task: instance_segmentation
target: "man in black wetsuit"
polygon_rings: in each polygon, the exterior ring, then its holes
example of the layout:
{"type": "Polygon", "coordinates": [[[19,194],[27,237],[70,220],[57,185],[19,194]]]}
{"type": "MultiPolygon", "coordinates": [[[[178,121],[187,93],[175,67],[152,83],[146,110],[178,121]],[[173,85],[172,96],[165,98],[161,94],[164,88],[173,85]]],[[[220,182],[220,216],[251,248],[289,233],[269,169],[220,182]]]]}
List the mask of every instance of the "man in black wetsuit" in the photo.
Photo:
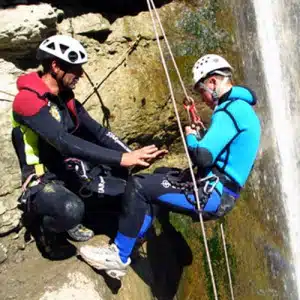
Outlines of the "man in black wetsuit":
{"type": "MultiPolygon", "coordinates": [[[[81,222],[84,215],[84,202],[67,187],[66,183],[71,175],[67,173],[65,161],[71,158],[76,158],[79,162],[84,161],[98,166],[105,165],[118,168],[125,168],[135,166],[148,167],[150,161],[165,152],[152,145],[133,151],[112,133],[92,119],[80,103],[74,99],[73,90],[83,73],[82,65],[87,62],[87,53],[83,46],[76,40],[68,36],[56,35],[45,39],[40,45],[37,52],[37,58],[43,66],[43,72],[35,72],[20,76],[17,82],[19,92],[16,96],[13,103],[13,124],[12,139],[19,161],[22,175],[23,191],[23,199],[28,200],[26,204],[28,211],[33,212],[39,219],[38,225],[42,237],[40,245],[43,255],[49,258],[59,256],[57,238],[66,232],[74,239],[78,241],[84,241],[90,239],[93,235],[93,231],[82,226],[81,222]]],[[[103,174],[100,178],[101,188],[101,193],[110,196],[121,195],[125,190],[126,179],[103,174]]]]}

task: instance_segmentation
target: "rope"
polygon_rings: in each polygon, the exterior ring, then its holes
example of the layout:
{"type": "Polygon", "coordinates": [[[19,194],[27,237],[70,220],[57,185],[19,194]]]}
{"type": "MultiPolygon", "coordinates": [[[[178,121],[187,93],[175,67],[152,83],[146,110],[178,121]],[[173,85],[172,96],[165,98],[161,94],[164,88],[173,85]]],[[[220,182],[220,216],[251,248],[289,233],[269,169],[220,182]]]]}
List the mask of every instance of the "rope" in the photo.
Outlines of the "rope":
{"type": "MultiPolygon", "coordinates": [[[[0,93],[2,93],[9,96],[15,97],[15,95],[11,93],[1,90],[0,89],[0,93]]],[[[13,102],[13,100],[2,98],[0,98],[0,101],[5,102],[13,102]]]]}
{"type": "Polygon", "coordinates": [[[2,93],[10,96],[15,97],[15,95],[11,93],[1,90],[0,89],[0,93],[2,93]]]}
{"type": "Polygon", "coordinates": [[[12,100],[0,98],[0,101],[3,102],[8,102],[12,103],[14,101],[12,100]]]}
{"type": "MultiPolygon", "coordinates": [[[[185,98],[188,103],[186,104],[186,108],[188,115],[189,120],[191,121],[189,112],[189,108],[194,102],[193,98],[188,95],[187,91],[182,78],[172,51],[169,43],[165,33],[164,29],[160,20],[159,14],[158,14],[154,3],[153,0],[150,0],[151,4],[152,4],[153,10],[155,14],[157,19],[163,36],[167,46],[169,53],[179,80],[185,96],[185,98]]],[[[206,129],[203,123],[200,121],[198,125],[199,125],[204,129],[206,129]]],[[[194,107],[195,112],[197,113],[196,107],[194,107]]]]}
{"type": "Polygon", "coordinates": [[[232,280],[231,275],[229,263],[227,251],[225,237],[223,226],[223,224],[220,225],[222,238],[223,244],[225,257],[227,269],[229,284],[230,287],[231,299],[234,300],[234,296],[232,284],[232,280]]]}
{"type": "MultiPolygon", "coordinates": [[[[163,66],[165,71],[173,105],[174,107],[176,117],[180,133],[183,143],[185,152],[188,162],[190,172],[194,188],[194,192],[196,200],[198,212],[199,212],[199,218],[201,226],[205,248],[211,279],[215,299],[217,300],[218,298],[215,281],[208,247],[205,229],[204,224],[203,217],[200,211],[201,207],[200,208],[200,203],[196,181],[192,165],[186,143],[184,134],[181,125],[181,123],[176,103],[173,89],[170,77],[164,56],[161,46],[153,13],[154,10],[158,22],[163,33],[165,40],[168,45],[166,36],[163,29],[162,25],[153,0],[147,0],[147,3],[151,17],[156,38],[163,66]]],[[[175,66],[176,64],[174,57],[172,60],[175,66]]],[[[171,55],[172,52],[169,46],[168,47],[171,55]]],[[[184,88],[185,94],[187,89],[184,88]]],[[[187,100],[189,98],[186,93],[187,100]]],[[[184,86],[183,81],[182,84],[184,86]]]]}
{"type": "MultiPolygon", "coordinates": [[[[97,96],[99,100],[101,107],[103,115],[102,123],[103,125],[104,126],[110,130],[111,129],[109,119],[110,121],[110,111],[108,107],[106,107],[98,90],[96,89],[95,88],[95,93],[97,96]]],[[[84,69],[83,71],[86,77],[92,86],[94,87],[94,84],[92,80],[88,74],[84,69]]],[[[84,104],[86,101],[82,103],[84,104]]]]}
{"type": "Polygon", "coordinates": [[[128,57],[131,53],[137,46],[141,39],[141,36],[139,35],[134,42],[123,54],[120,59],[105,75],[102,80],[98,83],[94,85],[93,83],[92,86],[92,91],[86,96],[84,101],[83,101],[82,105],[84,105],[89,99],[100,87],[108,78],[128,57]]]}

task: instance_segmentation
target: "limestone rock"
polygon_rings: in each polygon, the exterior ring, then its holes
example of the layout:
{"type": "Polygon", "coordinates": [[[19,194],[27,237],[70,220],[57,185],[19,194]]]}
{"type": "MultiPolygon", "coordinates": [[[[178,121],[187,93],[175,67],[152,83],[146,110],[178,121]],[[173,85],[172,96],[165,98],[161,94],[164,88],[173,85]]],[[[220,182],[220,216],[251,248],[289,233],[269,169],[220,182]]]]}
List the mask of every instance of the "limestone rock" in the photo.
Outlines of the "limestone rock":
{"type": "Polygon", "coordinates": [[[20,5],[13,9],[11,8],[0,11],[0,51],[8,51],[21,50],[25,52],[34,47],[44,38],[52,33],[56,33],[57,12],[56,14],[55,9],[48,4],[42,4],[40,5],[20,5]]]}
{"type": "MultiPolygon", "coordinates": [[[[157,142],[159,143],[164,140],[172,141],[178,137],[178,132],[176,123],[163,68],[161,63],[150,16],[146,11],[134,16],[127,16],[117,19],[110,27],[111,33],[105,42],[97,45],[89,40],[88,47],[89,61],[85,66],[85,70],[95,86],[104,78],[107,78],[100,87],[98,96],[94,94],[85,105],[93,117],[105,125],[109,124],[114,132],[132,144],[136,142],[142,144],[157,142]],[[123,56],[140,35],[141,38],[135,49],[127,56],[123,56]],[[101,101],[107,109],[109,118],[103,118],[103,106],[99,105],[101,101]],[[123,63],[118,62],[124,57],[123,63]]],[[[78,99],[84,101],[93,87],[84,77],[77,86],[76,92],[78,99]]],[[[175,4],[171,3],[159,10],[162,19],[170,15],[173,11],[175,4]]]]}
{"type": "Polygon", "coordinates": [[[145,39],[154,40],[155,36],[153,29],[152,21],[149,13],[143,12],[136,16],[126,16],[122,18],[117,19],[111,26],[112,34],[108,37],[107,42],[108,43],[121,42],[125,42],[129,40],[133,40],[137,38],[137,36],[141,36],[145,39]]]}
{"type": "MultiPolygon", "coordinates": [[[[119,42],[124,42],[130,40],[135,40],[139,36],[147,40],[155,40],[156,37],[151,16],[149,12],[142,12],[135,16],[125,16],[116,20],[111,26],[112,34],[111,33],[106,42],[110,43],[119,42]]],[[[184,5],[181,3],[171,3],[164,6],[157,10],[159,16],[167,35],[171,32],[168,30],[167,23],[169,22],[173,25],[172,31],[174,31],[174,27],[176,20],[176,16],[184,9],[184,5]]],[[[161,32],[160,28],[158,24],[156,24],[159,37],[161,38],[163,36],[161,32]]],[[[156,21],[156,17],[153,11],[153,16],[156,21]]]]}
{"type": "Polygon", "coordinates": [[[16,95],[17,91],[16,82],[16,78],[23,73],[23,71],[19,69],[12,63],[8,62],[3,59],[0,58],[0,98],[7,101],[2,101],[0,105],[1,108],[5,105],[2,103],[6,103],[5,106],[7,106],[8,101],[12,101],[13,100],[13,96],[16,95]]]}
{"type": "Polygon", "coordinates": [[[20,217],[20,212],[16,209],[17,205],[17,199],[19,195],[20,177],[18,164],[11,141],[11,102],[13,99],[17,91],[16,86],[16,80],[18,76],[22,74],[21,70],[17,68],[11,63],[0,59],[0,99],[2,99],[0,102],[0,147],[1,151],[0,170],[0,234],[3,234],[12,230],[18,225],[20,217]]]}
{"type": "Polygon", "coordinates": [[[0,264],[4,262],[7,258],[7,250],[1,243],[0,245],[0,264]]]}
{"type": "MultiPolygon", "coordinates": [[[[123,278],[121,282],[107,277],[103,272],[98,272],[94,270],[84,262],[75,257],[60,261],[51,261],[43,258],[37,249],[34,242],[26,247],[22,253],[24,260],[20,263],[13,259],[9,259],[4,264],[0,265],[0,282],[6,287],[0,290],[0,299],[7,299],[8,294],[16,300],[50,300],[54,299],[59,300],[71,299],[76,300],[105,300],[112,300],[114,299],[125,300],[129,299],[134,300],[151,300],[153,297],[149,286],[151,275],[150,265],[142,259],[130,267],[127,275],[123,278]]],[[[96,236],[89,242],[96,245],[107,243],[108,238],[101,236],[96,236]]],[[[82,243],[76,243],[76,247],[80,247],[82,243]]]]}
{"type": "Polygon", "coordinates": [[[66,19],[61,22],[62,23],[58,25],[58,29],[60,33],[65,34],[79,34],[94,33],[104,31],[109,31],[110,27],[110,24],[108,20],[104,18],[101,14],[96,13],[90,13],[82,15],[81,15],[71,19],[66,19]]]}

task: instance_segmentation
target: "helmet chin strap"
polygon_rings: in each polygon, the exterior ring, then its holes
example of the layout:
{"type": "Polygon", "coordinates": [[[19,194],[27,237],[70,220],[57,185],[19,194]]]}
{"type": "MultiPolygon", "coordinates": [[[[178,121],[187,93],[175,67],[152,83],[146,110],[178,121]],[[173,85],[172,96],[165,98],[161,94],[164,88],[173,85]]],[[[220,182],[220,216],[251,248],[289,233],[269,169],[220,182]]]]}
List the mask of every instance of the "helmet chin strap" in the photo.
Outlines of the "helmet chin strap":
{"type": "Polygon", "coordinates": [[[216,91],[217,90],[213,90],[207,87],[204,83],[200,82],[199,84],[201,88],[207,92],[212,95],[213,101],[216,102],[218,101],[218,95],[216,91]]]}
{"type": "Polygon", "coordinates": [[[221,94],[222,93],[224,92],[224,88],[228,81],[229,77],[224,77],[222,81],[218,84],[216,85],[216,89],[215,91],[217,95],[218,95],[217,100],[218,101],[221,94]]]}
{"type": "Polygon", "coordinates": [[[57,79],[57,74],[53,71],[51,69],[50,73],[53,79],[54,78],[56,81],[57,79]]]}
{"type": "Polygon", "coordinates": [[[58,85],[60,88],[64,88],[63,81],[64,78],[67,72],[64,72],[63,76],[59,79],[57,78],[57,74],[55,72],[51,71],[50,73],[52,77],[56,80],[58,85]]]}

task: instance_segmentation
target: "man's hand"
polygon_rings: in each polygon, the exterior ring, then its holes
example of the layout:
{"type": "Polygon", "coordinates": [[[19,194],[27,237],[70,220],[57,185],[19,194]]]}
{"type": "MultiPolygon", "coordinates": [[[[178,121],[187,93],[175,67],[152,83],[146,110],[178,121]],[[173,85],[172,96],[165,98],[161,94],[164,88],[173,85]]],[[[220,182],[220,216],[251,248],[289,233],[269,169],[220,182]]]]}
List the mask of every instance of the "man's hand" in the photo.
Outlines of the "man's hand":
{"type": "Polygon", "coordinates": [[[154,145],[149,145],[151,146],[146,146],[140,149],[135,150],[131,152],[122,154],[121,162],[121,166],[125,167],[140,166],[146,167],[150,166],[150,164],[154,159],[159,158],[164,155],[169,151],[165,150],[158,150],[158,148],[154,145]]]}
{"type": "Polygon", "coordinates": [[[185,134],[186,136],[190,134],[193,134],[197,136],[197,131],[190,126],[186,126],[185,129],[185,134]]]}
{"type": "Polygon", "coordinates": [[[152,158],[146,159],[146,162],[150,163],[151,165],[155,160],[163,158],[168,152],[168,150],[164,149],[161,150],[157,150],[153,155],[155,156],[152,158]]]}

